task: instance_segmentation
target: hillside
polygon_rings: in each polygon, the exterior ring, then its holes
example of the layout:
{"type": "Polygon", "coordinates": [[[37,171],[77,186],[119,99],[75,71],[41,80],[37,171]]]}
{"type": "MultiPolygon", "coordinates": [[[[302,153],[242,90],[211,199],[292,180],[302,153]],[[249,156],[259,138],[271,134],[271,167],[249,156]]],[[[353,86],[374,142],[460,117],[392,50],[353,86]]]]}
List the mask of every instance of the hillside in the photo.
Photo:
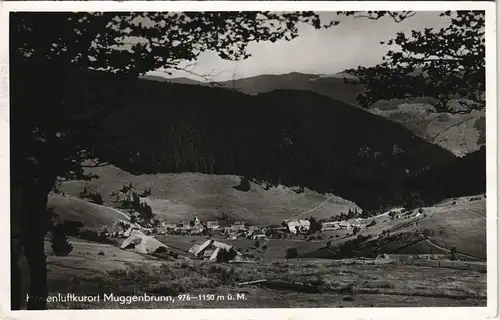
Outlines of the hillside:
{"type": "MultiPolygon", "coordinates": [[[[478,150],[480,146],[485,145],[485,138],[484,112],[475,111],[468,114],[447,114],[428,112],[433,105],[433,100],[424,98],[422,99],[380,101],[373,105],[368,111],[404,125],[404,126],[422,137],[451,151],[457,155],[461,155],[478,150]]],[[[231,89],[235,89],[248,94],[256,94],[281,89],[305,90],[325,95],[334,99],[355,106],[359,106],[356,97],[365,90],[361,85],[345,83],[344,78],[353,78],[348,74],[342,73],[326,76],[293,72],[289,74],[273,75],[262,75],[217,83],[207,83],[186,78],[178,78],[168,79],[157,76],[144,76],[145,79],[164,82],[211,86],[220,86],[231,89]]]]}
{"type": "Polygon", "coordinates": [[[49,194],[48,206],[53,208],[59,219],[63,221],[64,220],[78,221],[87,226],[93,228],[100,228],[104,226],[112,226],[116,220],[128,220],[128,216],[115,209],[91,203],[81,199],[76,198],[77,194],[68,193],[68,196],[63,196],[55,194],[49,194]]]}
{"type": "Polygon", "coordinates": [[[436,113],[431,111],[433,105],[425,101],[418,103],[414,101],[407,101],[400,104],[383,105],[383,102],[369,110],[373,113],[403,124],[409,129],[429,141],[445,148],[451,151],[458,156],[463,156],[469,153],[476,151],[486,143],[485,111],[479,111],[475,110],[470,113],[466,114],[436,113]]]}
{"type": "MultiPolygon", "coordinates": [[[[139,190],[146,188],[151,188],[153,194],[141,200],[149,204],[159,219],[177,223],[183,220],[192,219],[197,216],[204,221],[216,219],[223,213],[234,219],[241,219],[256,225],[279,223],[285,219],[290,219],[321,204],[321,206],[303,217],[327,218],[342,212],[346,213],[350,209],[360,209],[354,203],[332,195],[322,195],[308,189],[300,194],[289,188],[281,186],[271,188],[267,191],[259,184],[251,182],[251,190],[246,192],[233,189],[240,183],[240,177],[232,175],[210,175],[197,173],[153,174],[133,175],[110,165],[96,168],[89,168],[88,171],[100,177],[89,182],[81,181],[65,181],[59,189],[69,195],[77,196],[86,186],[88,190],[101,192],[106,205],[111,206],[117,205],[110,193],[118,191],[122,186],[131,183],[139,190]]],[[[76,206],[80,202],[73,202],[76,206]]],[[[89,203],[89,207],[95,206],[89,203]]]]}
{"type": "MultiPolygon", "coordinates": [[[[354,247],[347,251],[355,256],[373,257],[380,253],[399,254],[449,254],[451,249],[455,247],[460,260],[486,260],[486,200],[483,195],[476,196],[459,198],[430,207],[423,208],[424,214],[417,217],[415,211],[406,214],[402,214],[399,218],[391,219],[387,213],[370,219],[375,220],[376,224],[361,231],[358,235],[345,238],[331,238],[332,248],[339,248],[348,241],[353,241],[361,235],[369,238],[358,242],[354,247]]],[[[325,241],[310,244],[303,248],[305,257],[332,257],[332,253],[325,249],[325,241]]]]}
{"type": "MultiPolygon", "coordinates": [[[[270,182],[274,185],[303,186],[321,193],[331,193],[355,202],[364,209],[377,209],[382,206],[399,204],[407,191],[406,180],[431,166],[447,163],[455,158],[451,153],[416,136],[400,125],[333,99],[309,91],[279,90],[254,96],[222,89],[139,80],[136,86],[120,98],[123,104],[119,110],[104,120],[100,129],[94,131],[90,139],[92,143],[92,155],[134,174],[196,172],[211,174],[247,176],[270,182]]],[[[72,96],[81,103],[94,98],[85,94],[72,96]]],[[[106,86],[112,86],[108,80],[106,86]]]]}

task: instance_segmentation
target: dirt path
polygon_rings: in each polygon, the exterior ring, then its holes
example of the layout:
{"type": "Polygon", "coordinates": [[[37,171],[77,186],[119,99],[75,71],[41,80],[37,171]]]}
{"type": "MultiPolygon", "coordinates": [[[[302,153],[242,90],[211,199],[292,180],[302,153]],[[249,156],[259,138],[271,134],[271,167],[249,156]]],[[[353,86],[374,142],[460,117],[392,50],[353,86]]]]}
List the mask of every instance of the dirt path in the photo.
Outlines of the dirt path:
{"type": "Polygon", "coordinates": [[[481,213],[481,212],[474,210],[470,208],[470,204],[468,210],[475,214],[476,215],[480,216],[481,218],[486,219],[486,216],[481,213]]]}

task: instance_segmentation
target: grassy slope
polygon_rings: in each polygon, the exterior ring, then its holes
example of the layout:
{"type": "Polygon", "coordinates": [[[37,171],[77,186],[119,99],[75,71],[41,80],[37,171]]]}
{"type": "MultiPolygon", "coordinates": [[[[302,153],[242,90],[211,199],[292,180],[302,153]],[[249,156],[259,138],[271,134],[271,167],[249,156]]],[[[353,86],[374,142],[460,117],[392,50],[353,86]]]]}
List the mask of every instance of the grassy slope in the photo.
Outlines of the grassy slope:
{"type": "MultiPolygon", "coordinates": [[[[253,224],[261,224],[278,223],[285,219],[292,219],[300,214],[317,206],[326,200],[328,196],[322,195],[307,189],[303,194],[298,194],[290,188],[277,187],[266,191],[260,185],[251,183],[251,190],[247,192],[237,191],[233,187],[239,185],[240,177],[228,175],[210,175],[194,173],[133,175],[113,166],[106,166],[87,169],[100,177],[89,182],[79,181],[69,181],[64,183],[60,189],[67,194],[76,196],[82,191],[84,186],[101,193],[106,205],[112,206],[116,205],[109,196],[110,192],[116,192],[125,184],[131,182],[140,190],[146,187],[152,189],[152,195],[144,200],[150,204],[156,214],[167,221],[176,222],[198,216],[201,220],[213,219],[219,216],[223,212],[235,219],[243,219],[253,224]]],[[[318,218],[326,218],[358,207],[353,203],[338,197],[333,196],[330,200],[317,209],[300,217],[303,218],[311,216],[318,218]]]]}
{"type": "Polygon", "coordinates": [[[429,240],[442,247],[449,249],[455,245],[459,253],[467,254],[472,256],[486,258],[486,199],[469,202],[457,203],[456,205],[448,204],[429,208],[428,213],[428,217],[418,223],[418,228],[422,231],[426,229],[430,229],[432,234],[429,238],[429,240]]]}
{"type": "Polygon", "coordinates": [[[49,196],[48,206],[53,207],[55,212],[60,218],[75,221],[79,221],[89,227],[93,227],[97,228],[112,225],[117,219],[126,220],[126,215],[121,214],[114,209],[98,205],[70,196],[63,196],[51,194],[49,196]]]}
{"type": "MultiPolygon", "coordinates": [[[[390,220],[389,216],[382,215],[375,218],[376,224],[360,232],[361,235],[371,235],[374,240],[384,231],[388,231],[392,235],[405,233],[409,236],[397,241],[385,243],[379,247],[380,252],[396,252],[400,254],[424,254],[428,253],[443,254],[448,253],[452,247],[456,247],[457,252],[472,257],[458,256],[462,259],[468,259],[474,257],[481,259],[486,259],[486,199],[469,201],[469,197],[458,198],[454,206],[451,201],[432,207],[424,208],[426,217],[421,216],[418,221],[414,213],[406,219],[404,215],[401,219],[390,220]],[[417,228],[422,233],[425,229],[430,231],[429,241],[423,240],[415,244],[409,245],[420,238],[414,234],[417,228]]],[[[327,240],[302,245],[302,252],[311,257],[326,257],[330,256],[324,247],[327,240]]],[[[342,244],[347,240],[352,240],[356,237],[352,235],[346,238],[342,237],[329,239],[334,247],[342,244]]]]}

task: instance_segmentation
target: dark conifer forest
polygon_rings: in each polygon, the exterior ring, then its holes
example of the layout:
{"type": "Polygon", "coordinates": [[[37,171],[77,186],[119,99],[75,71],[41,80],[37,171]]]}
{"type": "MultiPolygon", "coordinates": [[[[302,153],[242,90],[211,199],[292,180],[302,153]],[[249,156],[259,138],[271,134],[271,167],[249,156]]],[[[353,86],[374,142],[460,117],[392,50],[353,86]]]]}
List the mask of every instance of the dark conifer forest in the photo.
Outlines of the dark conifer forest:
{"type": "MultiPolygon", "coordinates": [[[[330,192],[355,202],[366,211],[375,213],[395,205],[410,207],[432,204],[444,198],[485,192],[485,148],[460,160],[448,151],[417,136],[399,124],[323,95],[307,91],[293,90],[277,90],[256,95],[249,95],[223,88],[168,83],[139,79],[127,91],[119,91],[120,79],[111,74],[94,72],[69,79],[65,84],[65,104],[71,107],[74,116],[83,119],[90,114],[94,115],[111,103],[120,104],[116,111],[107,115],[83,141],[77,141],[73,147],[88,149],[88,157],[113,164],[133,174],[195,172],[210,174],[235,174],[256,181],[266,181],[276,185],[307,187],[322,193],[330,192]],[[82,114],[73,111],[81,108],[82,114]]],[[[11,115],[12,122],[23,122],[27,116],[17,112],[11,115]]],[[[37,116],[54,116],[45,112],[37,116]]],[[[27,94],[23,99],[31,99],[27,94]]]]}
{"type": "MultiPolygon", "coordinates": [[[[122,107],[103,121],[84,142],[90,152],[89,156],[115,165],[134,174],[178,172],[197,172],[211,174],[236,174],[256,180],[289,186],[304,186],[320,192],[331,192],[355,202],[366,210],[375,211],[407,202],[408,197],[421,196],[425,203],[432,203],[445,196],[441,190],[450,190],[446,196],[456,194],[455,190],[460,187],[453,183],[454,188],[447,189],[450,180],[427,173],[441,167],[449,170],[437,169],[442,175],[453,176],[467,166],[467,160],[460,161],[451,153],[416,136],[401,125],[317,93],[295,90],[278,90],[253,96],[226,89],[193,85],[164,83],[140,79],[134,85],[133,89],[120,93],[118,100],[122,107]]],[[[92,74],[86,82],[88,86],[70,86],[70,104],[90,105],[97,109],[116,96],[115,76],[106,74],[92,74]]],[[[466,190],[482,190],[486,188],[479,178],[475,186],[467,186],[466,190]]]]}

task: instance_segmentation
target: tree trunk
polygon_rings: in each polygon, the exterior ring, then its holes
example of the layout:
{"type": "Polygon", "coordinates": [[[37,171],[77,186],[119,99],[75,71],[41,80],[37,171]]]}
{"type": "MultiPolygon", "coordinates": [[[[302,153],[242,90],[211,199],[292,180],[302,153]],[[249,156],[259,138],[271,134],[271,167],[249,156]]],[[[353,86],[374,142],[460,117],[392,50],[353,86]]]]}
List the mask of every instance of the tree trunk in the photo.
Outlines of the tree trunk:
{"type": "MultiPolygon", "coordinates": [[[[27,305],[27,310],[42,310],[46,309],[46,299],[48,295],[47,282],[46,258],[44,250],[44,238],[48,229],[50,218],[47,214],[47,205],[48,195],[54,184],[55,180],[45,175],[23,181],[21,193],[21,204],[18,210],[11,212],[11,216],[13,220],[12,230],[18,230],[14,233],[19,235],[20,244],[24,247],[24,251],[29,269],[29,289],[27,305]]],[[[12,286],[11,293],[12,299],[11,304],[13,309],[15,308],[19,310],[21,303],[20,297],[23,277],[17,264],[19,260],[19,247],[17,244],[18,239],[14,236],[12,240],[13,249],[11,255],[12,259],[11,266],[11,272],[12,286]]]]}
{"type": "Polygon", "coordinates": [[[48,294],[47,283],[47,279],[46,258],[44,250],[44,241],[45,235],[50,225],[50,218],[47,214],[47,210],[48,194],[53,187],[55,182],[55,177],[45,176],[37,181],[29,188],[25,194],[25,202],[28,203],[26,214],[27,220],[25,226],[24,243],[25,253],[30,271],[30,282],[28,306],[28,310],[41,310],[46,309],[46,299],[48,294]]]}

